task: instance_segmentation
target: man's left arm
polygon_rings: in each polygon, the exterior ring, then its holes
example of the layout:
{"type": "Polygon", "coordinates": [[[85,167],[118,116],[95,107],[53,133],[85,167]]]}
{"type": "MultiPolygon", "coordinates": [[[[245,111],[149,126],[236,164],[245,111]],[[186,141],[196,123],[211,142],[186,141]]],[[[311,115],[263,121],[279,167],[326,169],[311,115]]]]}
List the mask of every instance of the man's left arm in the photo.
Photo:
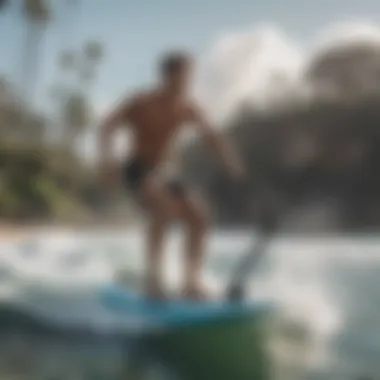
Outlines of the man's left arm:
{"type": "Polygon", "coordinates": [[[226,138],[224,134],[216,130],[215,126],[209,121],[204,112],[197,107],[191,105],[190,114],[190,121],[192,124],[201,134],[206,143],[221,160],[224,167],[232,178],[237,179],[241,179],[244,177],[245,173],[244,167],[236,149],[228,138],[226,138]]]}

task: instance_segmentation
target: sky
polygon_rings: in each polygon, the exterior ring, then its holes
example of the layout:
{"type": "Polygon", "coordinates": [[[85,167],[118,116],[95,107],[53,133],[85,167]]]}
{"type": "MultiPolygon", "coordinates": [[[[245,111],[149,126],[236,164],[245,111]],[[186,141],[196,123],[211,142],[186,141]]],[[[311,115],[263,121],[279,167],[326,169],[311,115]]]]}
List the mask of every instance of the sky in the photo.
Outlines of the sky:
{"type": "MultiPolygon", "coordinates": [[[[98,79],[93,89],[93,99],[98,115],[104,114],[120,96],[146,86],[154,80],[157,59],[166,50],[179,47],[187,49],[199,58],[199,76],[197,88],[205,103],[218,114],[227,110],[228,106],[256,88],[256,98],[262,97],[263,88],[269,88],[269,71],[290,79],[306,61],[320,41],[330,35],[361,31],[380,35],[377,24],[380,20],[380,1],[372,0],[201,0],[52,0],[54,16],[46,28],[45,36],[40,45],[41,65],[37,78],[37,90],[33,100],[41,107],[49,107],[51,102],[49,90],[59,77],[57,66],[57,56],[62,49],[78,49],[84,42],[94,39],[104,43],[105,57],[98,70],[98,79]],[[75,4],[71,8],[64,5],[71,2],[75,4]]],[[[22,66],[21,61],[26,32],[19,7],[21,0],[9,0],[13,3],[0,17],[0,74],[5,74],[14,81],[22,81],[22,66]]]]}
{"type": "MultiPolygon", "coordinates": [[[[173,47],[185,47],[199,56],[210,50],[217,40],[230,33],[261,28],[268,25],[282,31],[290,39],[301,46],[308,45],[318,32],[337,22],[358,19],[377,21],[373,15],[380,17],[380,3],[376,0],[321,0],[313,2],[309,0],[193,0],[80,0],[69,12],[64,5],[67,0],[53,0],[55,15],[47,30],[47,35],[41,46],[44,61],[40,74],[39,88],[44,89],[55,80],[56,70],[56,56],[63,47],[79,47],[85,40],[98,39],[105,44],[105,59],[99,71],[99,80],[94,90],[97,103],[104,107],[125,92],[144,85],[153,79],[156,60],[162,52],[173,47]]],[[[20,61],[23,38],[25,31],[17,4],[21,0],[11,0],[15,5],[0,17],[0,73],[4,72],[12,77],[20,78],[22,67],[20,61]]]]}

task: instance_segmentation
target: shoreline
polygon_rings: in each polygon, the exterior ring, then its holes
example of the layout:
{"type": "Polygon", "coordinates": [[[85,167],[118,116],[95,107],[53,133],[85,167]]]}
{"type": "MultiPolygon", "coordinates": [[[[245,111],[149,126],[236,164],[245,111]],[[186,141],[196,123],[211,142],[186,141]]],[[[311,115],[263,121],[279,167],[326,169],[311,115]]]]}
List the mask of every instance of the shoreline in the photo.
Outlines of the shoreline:
{"type": "Polygon", "coordinates": [[[88,230],[101,230],[103,231],[109,229],[113,230],[116,229],[128,229],[132,227],[136,227],[141,223],[132,223],[127,221],[123,222],[81,223],[66,223],[60,222],[54,223],[43,222],[33,223],[15,223],[0,221],[0,243],[9,243],[18,242],[29,238],[36,234],[43,232],[45,233],[50,231],[53,233],[65,233],[82,232],[88,230]]]}
{"type": "MultiPolygon", "coordinates": [[[[50,232],[53,234],[66,234],[101,231],[103,233],[108,231],[113,232],[130,232],[131,229],[140,229],[143,225],[143,217],[136,220],[114,221],[81,222],[56,222],[36,221],[28,223],[17,223],[8,221],[0,220],[0,244],[17,243],[33,238],[33,236],[50,232]]],[[[329,230],[323,231],[318,230],[314,231],[290,230],[277,231],[276,236],[293,236],[305,238],[309,237],[314,238],[336,238],[337,236],[354,238],[360,236],[371,237],[378,236],[378,231],[369,229],[366,231],[333,231],[329,230]]],[[[249,231],[256,233],[252,226],[238,226],[234,225],[226,226],[215,225],[214,227],[217,229],[232,231],[249,231]]]]}

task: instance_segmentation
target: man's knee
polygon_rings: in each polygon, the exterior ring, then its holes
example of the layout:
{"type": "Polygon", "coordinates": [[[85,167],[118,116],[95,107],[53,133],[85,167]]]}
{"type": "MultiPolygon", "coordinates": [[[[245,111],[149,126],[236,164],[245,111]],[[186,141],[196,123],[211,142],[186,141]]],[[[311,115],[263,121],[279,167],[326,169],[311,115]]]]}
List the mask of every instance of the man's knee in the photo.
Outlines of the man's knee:
{"type": "Polygon", "coordinates": [[[186,216],[186,221],[189,227],[190,228],[194,231],[202,232],[208,229],[209,223],[209,218],[208,213],[206,207],[202,206],[196,207],[191,208],[188,212],[186,216]]]}
{"type": "Polygon", "coordinates": [[[151,217],[150,226],[156,230],[162,230],[168,227],[169,223],[171,222],[171,218],[167,214],[154,212],[154,213],[151,214],[151,217]]]}
{"type": "Polygon", "coordinates": [[[165,223],[171,221],[175,217],[176,213],[176,205],[171,198],[164,189],[158,186],[152,186],[146,186],[144,190],[144,199],[145,199],[150,212],[155,220],[159,223],[165,223]]]}

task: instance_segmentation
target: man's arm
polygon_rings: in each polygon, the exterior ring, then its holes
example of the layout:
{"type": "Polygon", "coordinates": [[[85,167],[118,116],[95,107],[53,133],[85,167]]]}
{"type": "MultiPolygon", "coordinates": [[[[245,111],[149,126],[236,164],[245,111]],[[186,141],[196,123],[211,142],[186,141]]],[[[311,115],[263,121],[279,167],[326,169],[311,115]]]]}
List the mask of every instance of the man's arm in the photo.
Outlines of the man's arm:
{"type": "Polygon", "coordinates": [[[221,133],[216,131],[216,129],[206,117],[202,111],[193,105],[190,111],[190,120],[196,128],[200,131],[202,136],[208,145],[221,160],[224,167],[231,176],[236,179],[243,179],[245,172],[244,167],[240,158],[235,148],[227,138],[221,133]]]}
{"type": "Polygon", "coordinates": [[[99,141],[98,139],[99,146],[100,160],[102,164],[108,164],[111,160],[110,144],[112,136],[117,128],[121,126],[122,123],[127,121],[129,117],[131,110],[131,106],[132,102],[128,100],[120,103],[105,119],[100,126],[99,141]]]}

